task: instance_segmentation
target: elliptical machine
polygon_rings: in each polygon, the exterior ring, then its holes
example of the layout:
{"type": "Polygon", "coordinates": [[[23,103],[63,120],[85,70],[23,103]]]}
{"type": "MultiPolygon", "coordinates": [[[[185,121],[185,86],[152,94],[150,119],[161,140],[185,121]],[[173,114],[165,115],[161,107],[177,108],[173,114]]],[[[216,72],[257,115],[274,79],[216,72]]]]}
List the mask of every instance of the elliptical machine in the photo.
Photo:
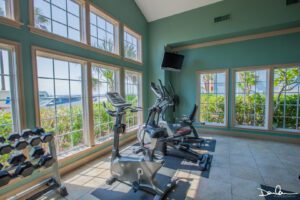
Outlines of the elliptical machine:
{"type": "Polygon", "coordinates": [[[169,107],[170,101],[170,96],[167,96],[162,87],[158,87],[153,83],[151,83],[151,88],[154,93],[157,97],[155,104],[151,107],[149,113],[148,117],[147,122],[138,132],[138,138],[141,147],[135,151],[135,153],[144,152],[148,147],[152,139],[148,137],[146,133],[147,127],[159,127],[164,129],[167,134],[159,139],[159,143],[163,147],[160,149],[163,155],[170,155],[186,159],[198,164],[200,170],[203,171],[207,170],[209,166],[212,157],[208,154],[200,154],[192,149],[194,143],[198,143],[203,141],[203,139],[198,137],[191,137],[190,135],[193,129],[185,128],[181,128],[176,130],[172,130],[164,119],[163,115],[165,110],[169,107]]]}
{"type": "Polygon", "coordinates": [[[138,112],[139,108],[132,108],[130,103],[128,103],[117,93],[107,93],[106,96],[108,100],[115,108],[115,110],[110,110],[107,108],[105,103],[103,103],[104,107],[109,115],[115,117],[116,119],[114,127],[114,138],[112,154],[111,161],[111,178],[106,181],[107,184],[111,185],[113,182],[118,181],[126,184],[132,187],[134,192],[141,190],[151,193],[155,195],[154,199],[157,200],[164,199],[166,196],[176,184],[175,179],[168,184],[163,189],[157,185],[155,177],[159,169],[163,166],[164,162],[161,160],[154,160],[152,155],[156,146],[157,140],[165,134],[161,129],[153,129],[149,132],[149,136],[153,139],[150,146],[144,157],[136,158],[135,157],[121,156],[119,150],[119,135],[125,132],[126,126],[125,124],[122,124],[122,117],[126,114],[126,110],[129,110],[131,112],[138,112]]]}

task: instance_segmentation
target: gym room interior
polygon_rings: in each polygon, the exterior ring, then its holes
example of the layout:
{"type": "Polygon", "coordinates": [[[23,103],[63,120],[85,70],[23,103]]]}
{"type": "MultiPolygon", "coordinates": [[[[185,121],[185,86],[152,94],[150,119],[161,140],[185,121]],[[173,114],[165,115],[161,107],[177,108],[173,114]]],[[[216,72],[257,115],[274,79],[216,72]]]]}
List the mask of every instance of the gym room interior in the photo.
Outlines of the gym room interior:
{"type": "Polygon", "coordinates": [[[0,200],[140,200],[288,200],[300,200],[300,0],[0,0],[0,200]]]}

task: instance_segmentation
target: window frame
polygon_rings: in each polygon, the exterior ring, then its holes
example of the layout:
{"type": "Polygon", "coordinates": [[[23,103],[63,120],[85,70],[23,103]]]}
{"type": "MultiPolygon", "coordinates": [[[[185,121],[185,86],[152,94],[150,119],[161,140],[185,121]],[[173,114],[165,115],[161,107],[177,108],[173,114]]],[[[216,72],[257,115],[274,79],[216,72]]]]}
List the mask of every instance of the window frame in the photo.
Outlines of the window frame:
{"type": "Polygon", "coordinates": [[[65,37],[58,34],[51,32],[53,31],[48,31],[41,29],[36,26],[34,16],[35,18],[34,7],[34,0],[29,0],[29,27],[31,32],[38,34],[44,37],[49,37],[47,38],[53,39],[64,42],[73,44],[74,45],[83,45],[87,43],[87,28],[88,24],[86,23],[87,21],[86,13],[87,11],[87,2],[84,0],[71,0],[74,1],[80,5],[80,41],[78,41],[68,38],[68,36],[65,37]]]}
{"type": "MultiPolygon", "coordinates": [[[[116,71],[116,81],[115,79],[116,85],[116,91],[119,92],[120,92],[121,88],[120,80],[121,76],[121,71],[120,67],[115,66],[99,62],[91,62],[90,67],[90,73],[88,73],[88,80],[91,80],[92,78],[92,69],[93,67],[97,67],[107,69],[116,71]]],[[[95,124],[94,116],[93,99],[93,93],[92,84],[90,87],[91,92],[90,90],[91,95],[89,103],[91,107],[90,114],[90,123],[91,127],[90,129],[90,133],[92,136],[92,142],[91,140],[92,145],[99,144],[103,143],[102,142],[98,143],[96,143],[96,136],[94,132],[95,124]]],[[[112,137],[108,135],[107,138],[112,137]]]]}
{"type": "Polygon", "coordinates": [[[56,59],[65,61],[70,62],[74,62],[82,65],[82,77],[81,81],[82,95],[82,107],[83,111],[82,116],[82,126],[83,140],[83,144],[84,144],[82,148],[78,150],[76,148],[67,150],[65,153],[59,155],[59,160],[63,159],[81,152],[83,150],[87,149],[90,145],[88,128],[88,121],[86,117],[86,108],[87,104],[86,97],[86,75],[87,61],[79,57],[43,48],[38,47],[36,46],[32,46],[32,60],[33,78],[34,90],[34,94],[35,120],[35,126],[41,126],[40,106],[39,101],[39,89],[38,78],[39,80],[38,74],[37,57],[40,56],[44,57],[48,57],[52,59],[56,59]]]}
{"type": "MultiPolygon", "coordinates": [[[[269,121],[270,125],[269,126],[272,131],[288,133],[293,133],[300,134],[300,127],[299,129],[295,128],[297,129],[278,128],[274,128],[273,126],[274,114],[274,93],[274,80],[275,70],[277,69],[281,69],[294,68],[298,66],[299,69],[300,67],[300,63],[295,63],[297,64],[290,64],[276,65],[272,66],[271,71],[272,76],[270,80],[270,93],[271,91],[270,100],[271,104],[270,102],[271,107],[269,116],[272,116],[269,121]]],[[[299,113],[298,121],[299,119],[298,124],[300,121],[300,115],[299,113]]],[[[298,108],[300,113],[300,106],[300,105],[298,105],[299,106],[298,108]]],[[[299,94],[300,96],[300,91],[299,94]]],[[[300,87],[299,85],[298,87],[300,87]]]]}
{"type": "Polygon", "coordinates": [[[143,36],[140,34],[134,31],[130,28],[128,26],[124,25],[123,28],[123,56],[124,60],[135,63],[136,64],[143,64],[143,36]],[[125,32],[133,36],[137,39],[137,59],[133,59],[133,58],[126,57],[125,52],[125,32]]]}
{"type": "MultiPolygon", "coordinates": [[[[102,51],[106,53],[118,56],[120,56],[120,22],[113,17],[97,6],[92,3],[89,3],[89,13],[86,13],[86,15],[89,15],[88,20],[88,31],[89,35],[87,36],[89,39],[88,44],[91,48],[96,49],[100,51],[102,51]],[[92,36],[91,35],[90,30],[91,26],[90,19],[90,13],[92,13],[92,12],[98,16],[99,16],[113,25],[114,31],[114,42],[115,40],[114,47],[115,51],[113,52],[107,51],[107,50],[92,46],[91,41],[92,36]]],[[[97,39],[98,41],[98,36],[97,39]]]]}
{"type": "MultiPolygon", "coordinates": [[[[123,85],[124,94],[124,98],[126,98],[126,72],[129,73],[135,74],[140,77],[139,84],[139,88],[137,89],[141,92],[139,100],[140,106],[143,109],[137,113],[138,120],[138,124],[134,127],[126,130],[127,132],[131,132],[136,130],[144,123],[143,112],[144,111],[143,106],[144,106],[143,101],[144,97],[143,99],[144,92],[143,94],[143,80],[144,76],[143,72],[137,71],[130,69],[125,68],[124,70],[123,77],[124,81],[123,79],[124,87],[123,85]]],[[[126,114],[125,117],[124,122],[126,122],[126,114]]]]}
{"type": "Polygon", "coordinates": [[[257,66],[253,66],[255,67],[250,67],[236,68],[232,70],[231,77],[232,82],[231,105],[232,109],[231,112],[231,126],[236,129],[255,130],[260,130],[264,131],[273,130],[271,129],[270,128],[270,118],[271,118],[269,114],[272,107],[270,103],[270,95],[271,97],[272,93],[270,90],[270,86],[271,74],[272,72],[270,66],[263,66],[259,67],[257,66]],[[266,88],[265,115],[265,126],[262,127],[256,126],[236,125],[235,120],[236,120],[235,115],[235,109],[236,111],[235,104],[236,84],[236,74],[237,72],[250,71],[258,71],[261,70],[266,70],[266,88]]]}
{"type": "MultiPolygon", "coordinates": [[[[218,69],[214,70],[198,70],[196,73],[197,79],[196,77],[197,82],[196,103],[198,105],[200,101],[201,87],[200,82],[201,84],[201,74],[208,74],[221,73],[225,73],[225,84],[224,82],[225,89],[224,96],[225,94],[224,113],[224,122],[223,124],[213,123],[205,123],[205,127],[227,128],[228,128],[228,113],[229,115],[228,109],[229,91],[229,69],[218,69]]],[[[200,111],[200,106],[202,105],[199,105],[199,109],[197,109],[196,115],[196,119],[199,123],[200,121],[199,117],[200,111]]]]}
{"type": "Polygon", "coordinates": [[[12,65],[10,70],[12,70],[12,80],[10,80],[11,85],[13,85],[11,93],[15,98],[14,105],[12,108],[12,117],[14,121],[15,119],[15,128],[14,126],[15,131],[17,131],[21,132],[26,126],[26,117],[24,103],[23,80],[22,73],[23,75],[23,70],[21,54],[21,44],[9,40],[1,39],[0,40],[0,48],[6,49],[10,51],[10,64],[12,65]]]}
{"type": "Polygon", "coordinates": [[[24,24],[20,22],[20,15],[19,0],[8,0],[9,4],[8,3],[9,7],[8,14],[7,16],[0,16],[0,23],[6,25],[11,26],[15,28],[21,28],[24,24]]]}

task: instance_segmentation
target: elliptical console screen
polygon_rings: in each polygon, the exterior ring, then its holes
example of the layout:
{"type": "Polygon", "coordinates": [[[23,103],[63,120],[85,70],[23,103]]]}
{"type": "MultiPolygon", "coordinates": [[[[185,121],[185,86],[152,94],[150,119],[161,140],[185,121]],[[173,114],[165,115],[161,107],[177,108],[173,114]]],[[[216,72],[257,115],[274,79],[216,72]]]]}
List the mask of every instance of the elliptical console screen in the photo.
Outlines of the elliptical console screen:
{"type": "Polygon", "coordinates": [[[107,93],[106,96],[108,98],[109,102],[110,102],[116,107],[127,106],[131,106],[131,104],[126,102],[125,100],[119,93],[115,92],[110,92],[112,93],[107,93]]]}

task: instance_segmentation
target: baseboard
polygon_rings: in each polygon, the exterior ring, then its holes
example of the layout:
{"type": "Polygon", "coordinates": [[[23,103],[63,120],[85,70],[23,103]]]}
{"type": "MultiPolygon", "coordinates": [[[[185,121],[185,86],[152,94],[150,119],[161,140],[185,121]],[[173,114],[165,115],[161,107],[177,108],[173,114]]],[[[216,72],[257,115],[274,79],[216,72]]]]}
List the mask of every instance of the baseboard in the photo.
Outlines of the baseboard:
{"type": "Polygon", "coordinates": [[[205,129],[201,128],[200,130],[198,127],[197,131],[201,134],[208,135],[206,136],[220,135],[232,137],[244,138],[249,139],[258,140],[262,140],[278,142],[289,143],[300,145],[300,138],[292,137],[286,137],[278,136],[275,134],[266,135],[260,132],[255,133],[251,132],[244,132],[236,130],[225,130],[209,129],[205,129]]]}

